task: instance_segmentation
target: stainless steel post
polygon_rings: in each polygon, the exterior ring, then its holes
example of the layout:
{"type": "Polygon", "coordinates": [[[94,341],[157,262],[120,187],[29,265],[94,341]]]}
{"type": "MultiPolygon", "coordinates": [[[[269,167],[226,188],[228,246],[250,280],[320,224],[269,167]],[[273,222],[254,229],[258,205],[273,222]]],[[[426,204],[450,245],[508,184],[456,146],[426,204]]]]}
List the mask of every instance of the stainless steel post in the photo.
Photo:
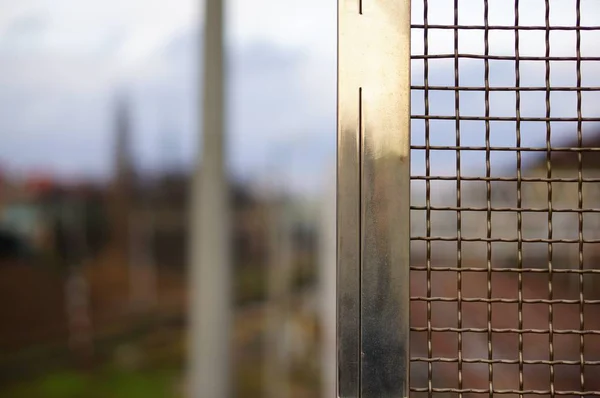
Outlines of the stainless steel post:
{"type": "Polygon", "coordinates": [[[410,200],[409,188],[410,184],[409,138],[410,124],[410,0],[339,0],[338,97],[338,315],[338,396],[343,397],[408,397],[408,380],[410,200]]]}

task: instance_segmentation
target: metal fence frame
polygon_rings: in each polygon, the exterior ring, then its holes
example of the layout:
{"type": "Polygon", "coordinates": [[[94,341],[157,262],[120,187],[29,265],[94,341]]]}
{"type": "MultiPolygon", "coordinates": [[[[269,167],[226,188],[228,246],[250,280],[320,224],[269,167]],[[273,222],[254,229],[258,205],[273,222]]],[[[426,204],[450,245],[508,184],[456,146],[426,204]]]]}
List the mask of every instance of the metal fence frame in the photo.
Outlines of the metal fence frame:
{"type": "Polygon", "coordinates": [[[429,0],[416,0],[424,3],[423,23],[411,24],[411,0],[339,0],[338,39],[338,146],[337,247],[338,289],[337,298],[338,397],[406,397],[410,394],[466,396],[600,396],[600,384],[593,375],[600,363],[600,343],[586,340],[600,334],[600,321],[589,315],[600,298],[591,291],[586,278],[600,274],[585,253],[585,247],[599,243],[583,216],[591,220],[600,210],[587,203],[586,188],[600,181],[597,175],[586,175],[585,165],[600,152],[600,143],[585,144],[583,130],[600,118],[584,114],[582,92],[600,92],[600,87],[582,85],[582,64],[600,61],[600,54],[582,54],[582,31],[600,31],[600,26],[582,26],[582,0],[572,0],[576,22],[570,27],[551,24],[551,0],[543,0],[544,25],[522,25],[518,13],[524,1],[506,1],[507,10],[514,13],[514,26],[490,24],[490,0],[480,0],[483,7],[483,24],[460,24],[458,0],[445,0],[455,8],[452,24],[429,24],[429,0]],[[433,60],[454,60],[454,84],[429,85],[429,62],[433,60]],[[543,57],[524,54],[520,47],[520,31],[544,31],[545,49],[543,57]],[[475,59],[482,61],[484,84],[480,86],[462,84],[460,60],[475,59]],[[514,115],[498,116],[490,112],[490,94],[501,91],[515,94],[514,115]],[[552,92],[576,93],[576,115],[558,116],[550,105],[552,92]],[[514,152],[517,165],[513,176],[495,176],[492,172],[492,153],[514,152]],[[490,84],[490,62],[514,63],[514,84],[506,86],[490,84]],[[456,163],[455,175],[436,175],[431,166],[432,151],[454,152],[456,163]],[[514,33],[514,55],[495,54],[490,48],[490,32],[507,31],[514,33]],[[550,36],[558,31],[574,33],[575,56],[552,54],[550,36]],[[460,155],[470,151],[485,153],[485,176],[466,176],[460,155]],[[576,83],[568,86],[551,83],[552,65],[562,62],[575,63],[576,83]],[[454,123],[455,145],[432,145],[433,120],[454,123]],[[485,145],[473,146],[461,140],[462,122],[482,121],[485,145]],[[544,85],[528,85],[521,78],[521,62],[537,62],[545,67],[544,85]],[[484,113],[473,116],[460,112],[462,92],[483,93],[484,113]],[[461,52],[458,33],[483,31],[484,50],[480,53],[461,52]],[[453,53],[428,53],[432,30],[444,31],[453,37],[453,53]],[[454,115],[436,114],[431,105],[436,90],[454,93],[454,115]],[[545,93],[545,116],[524,114],[524,92],[545,93]],[[500,121],[514,123],[514,145],[492,145],[492,132],[500,121]],[[553,144],[554,124],[565,122],[576,125],[575,143],[558,146],[553,144]],[[433,204],[431,183],[444,180],[456,185],[448,205],[433,204]],[[527,122],[545,126],[545,146],[534,147],[523,141],[527,122]],[[484,184],[480,206],[465,202],[467,181],[484,184]],[[425,174],[411,176],[410,151],[422,151],[425,155],[425,174]],[[449,235],[432,228],[433,214],[451,211],[449,235]],[[527,185],[537,183],[545,185],[541,206],[528,203],[527,185]],[[410,145],[411,121],[424,122],[424,145],[410,145]],[[453,258],[440,264],[432,245],[442,242],[451,243],[453,258]],[[529,175],[522,157],[535,152],[542,157],[538,174],[529,175]],[[513,260],[503,263],[496,258],[497,244],[515,244],[513,260]],[[425,186],[424,203],[411,203],[410,182],[421,181],[425,186]],[[424,83],[411,85],[411,60],[423,62],[424,83]],[[524,254],[524,245],[538,244],[543,250],[537,267],[524,254]],[[411,90],[424,96],[424,113],[412,114],[410,108],[411,90]],[[531,213],[540,216],[544,227],[528,237],[526,217],[531,213]],[[502,202],[496,195],[498,183],[514,183],[512,199],[502,202]],[[466,260],[469,243],[479,243],[484,253],[475,265],[466,260]],[[557,218],[564,213],[577,218],[569,228],[574,236],[563,235],[557,218]],[[423,233],[411,233],[410,211],[423,213],[423,233]],[[424,37],[423,54],[411,55],[411,31],[424,37]],[[497,218],[514,217],[515,228],[506,235],[499,234],[497,218]],[[470,309],[480,303],[485,319],[481,327],[473,327],[470,309]],[[409,380],[409,368],[420,364],[424,366],[422,384],[409,380]],[[499,354],[495,341],[515,337],[514,347],[499,354]],[[468,232],[467,212],[480,216],[480,228],[468,232]],[[433,376],[443,365],[454,380],[445,384],[433,376]],[[573,259],[561,260],[558,255],[562,244],[575,249],[573,259]],[[559,156],[571,156],[572,170],[558,171],[559,156]],[[408,336],[419,336],[423,342],[421,353],[413,352],[408,336]],[[411,244],[423,244],[423,258],[410,258],[411,244]],[[512,322],[505,320],[499,305],[509,305],[515,316],[512,322]],[[441,303],[453,304],[452,310],[440,316],[433,308],[441,303]],[[559,202],[558,192],[571,189],[571,202],[559,202]],[[548,342],[528,351],[526,342],[533,338],[548,342]],[[546,278],[540,289],[526,280],[533,276],[546,278]],[[536,299],[526,295],[533,289],[538,289],[536,299]],[[569,276],[570,289],[565,284],[561,276],[569,276]],[[481,343],[478,351],[472,346],[481,343]]]}
{"type": "Polygon", "coordinates": [[[410,163],[409,158],[410,95],[410,0],[339,0],[338,89],[338,249],[338,396],[343,397],[407,397],[408,366],[409,242],[410,231],[409,212],[410,163]]]}

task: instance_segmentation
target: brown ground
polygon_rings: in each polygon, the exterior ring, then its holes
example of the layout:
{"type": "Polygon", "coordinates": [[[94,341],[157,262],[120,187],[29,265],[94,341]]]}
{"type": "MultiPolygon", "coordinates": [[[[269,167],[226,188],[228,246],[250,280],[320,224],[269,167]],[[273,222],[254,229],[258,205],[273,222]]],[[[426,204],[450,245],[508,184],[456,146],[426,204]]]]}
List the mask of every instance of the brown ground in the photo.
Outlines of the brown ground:
{"type": "MultiPolygon", "coordinates": [[[[53,368],[58,369],[68,363],[63,358],[68,358],[67,333],[64,298],[64,277],[54,270],[15,264],[0,265],[0,368],[25,377],[31,372],[46,372],[53,368]],[[60,353],[63,359],[59,359],[56,353],[60,353]],[[18,368],[12,368],[13,361],[18,368]]],[[[184,320],[186,301],[185,277],[182,273],[160,270],[158,277],[159,305],[153,310],[154,319],[171,319],[166,326],[149,326],[143,337],[126,337],[144,319],[132,317],[128,301],[129,273],[126,267],[119,264],[117,257],[108,253],[86,268],[87,279],[90,286],[92,316],[95,338],[105,343],[96,343],[97,358],[100,352],[105,361],[108,355],[117,356],[122,345],[144,346],[149,366],[183,366],[185,355],[185,325],[184,320]],[[111,336],[124,336],[113,342],[111,336]]],[[[265,306],[258,303],[245,306],[236,312],[234,337],[236,372],[237,396],[248,398],[262,396],[262,362],[265,325],[265,306]]],[[[315,368],[313,363],[302,372],[295,371],[292,398],[307,398],[316,396],[315,368]]],[[[319,357],[313,348],[306,361],[315,362],[319,357]]],[[[311,320],[303,320],[309,329],[314,328],[311,320]]]]}
{"type": "MultiPolygon", "coordinates": [[[[66,342],[67,332],[64,297],[65,277],[55,270],[37,266],[14,264],[6,264],[0,267],[0,355],[18,351],[25,347],[40,344],[66,342]]],[[[129,274],[126,267],[116,262],[109,253],[88,266],[85,271],[89,285],[93,326],[96,333],[112,330],[127,322],[130,316],[128,296],[129,282],[129,274]]],[[[185,299],[184,277],[167,271],[161,271],[158,278],[159,304],[158,312],[165,312],[181,313],[184,309],[185,299]]]]}

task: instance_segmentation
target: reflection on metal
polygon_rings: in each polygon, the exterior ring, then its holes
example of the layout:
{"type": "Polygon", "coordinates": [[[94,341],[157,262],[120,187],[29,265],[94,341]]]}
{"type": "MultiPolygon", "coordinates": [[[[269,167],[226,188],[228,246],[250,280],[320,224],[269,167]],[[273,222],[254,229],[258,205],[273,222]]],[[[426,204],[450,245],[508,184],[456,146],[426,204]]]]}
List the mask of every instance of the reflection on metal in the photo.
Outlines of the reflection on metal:
{"type": "Polygon", "coordinates": [[[410,79],[410,0],[381,0],[377,1],[339,0],[338,95],[338,375],[338,396],[343,397],[407,397],[408,368],[409,240],[410,233],[409,210],[410,165],[409,161],[410,79]]]}
{"type": "Polygon", "coordinates": [[[230,343],[231,313],[231,281],[229,234],[229,203],[227,191],[224,151],[223,28],[223,0],[206,0],[205,8],[204,57],[202,143],[202,159],[194,173],[192,193],[190,259],[190,364],[189,369],[190,397],[197,398],[205,397],[224,398],[231,396],[230,343]]]}

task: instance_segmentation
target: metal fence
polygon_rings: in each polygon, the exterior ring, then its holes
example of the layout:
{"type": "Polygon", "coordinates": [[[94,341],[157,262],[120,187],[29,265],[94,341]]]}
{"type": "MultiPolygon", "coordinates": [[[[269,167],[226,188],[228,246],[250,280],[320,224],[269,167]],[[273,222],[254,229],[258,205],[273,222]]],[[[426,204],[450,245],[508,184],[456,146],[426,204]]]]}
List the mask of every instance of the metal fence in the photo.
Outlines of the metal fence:
{"type": "Polygon", "coordinates": [[[600,127],[600,2],[588,0],[401,0],[339,0],[338,191],[338,396],[343,397],[469,396],[600,396],[600,298],[597,262],[600,239],[600,127]]]}

